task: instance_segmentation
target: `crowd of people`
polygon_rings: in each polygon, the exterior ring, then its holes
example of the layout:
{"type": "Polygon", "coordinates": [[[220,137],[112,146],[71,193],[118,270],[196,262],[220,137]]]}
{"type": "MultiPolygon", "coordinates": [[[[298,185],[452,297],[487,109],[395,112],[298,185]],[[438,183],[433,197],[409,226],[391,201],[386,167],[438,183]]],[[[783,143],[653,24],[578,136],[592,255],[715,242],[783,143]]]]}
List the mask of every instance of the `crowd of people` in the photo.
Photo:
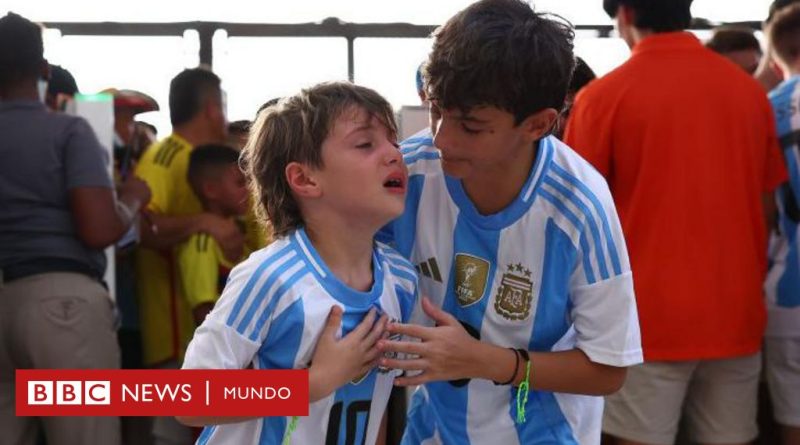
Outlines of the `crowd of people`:
{"type": "Polygon", "coordinates": [[[723,26],[705,43],[690,32],[692,0],[602,0],[603,6],[632,53],[627,62],[600,78],[573,51],[574,27],[563,18],[538,12],[522,0],[479,0],[456,14],[434,32],[432,50],[416,74],[420,98],[429,108],[430,126],[399,142],[393,109],[377,91],[342,81],[310,85],[292,96],[264,100],[253,121],[227,122],[223,81],[207,67],[187,68],[171,79],[168,108],[173,131],[162,138],[136,115],[160,106],[143,92],[114,88],[114,147],[103,148],[86,120],[65,112],[79,87],[68,71],[45,61],[41,26],[11,12],[0,20],[0,443],[15,445],[354,444],[673,444],[681,430],[692,443],[738,445],[757,441],[759,382],[765,377],[781,445],[800,444],[800,1],[774,0],[764,24],[765,48],[749,29],[723,26]],[[120,369],[309,369],[309,415],[302,417],[16,417],[15,369],[120,369]],[[107,248],[115,249],[116,282],[104,282],[107,248]],[[389,408],[405,405],[396,388],[415,388],[406,414],[389,408]]]}

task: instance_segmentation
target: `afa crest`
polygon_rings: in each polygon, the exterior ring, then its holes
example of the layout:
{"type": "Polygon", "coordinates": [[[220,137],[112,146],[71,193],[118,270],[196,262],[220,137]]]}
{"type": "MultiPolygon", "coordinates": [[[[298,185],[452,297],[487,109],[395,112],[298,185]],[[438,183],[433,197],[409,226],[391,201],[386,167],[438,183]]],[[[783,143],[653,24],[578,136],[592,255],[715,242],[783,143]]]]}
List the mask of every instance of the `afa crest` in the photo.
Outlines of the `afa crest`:
{"type": "Polygon", "coordinates": [[[533,283],[531,280],[531,271],[520,264],[512,264],[507,266],[507,272],[503,274],[494,304],[495,309],[497,313],[508,320],[517,321],[523,320],[529,317],[531,313],[533,283]]]}
{"type": "Polygon", "coordinates": [[[490,265],[489,261],[467,254],[459,253],[455,255],[455,274],[454,291],[458,302],[461,307],[469,306],[481,300],[486,290],[490,265]]]}

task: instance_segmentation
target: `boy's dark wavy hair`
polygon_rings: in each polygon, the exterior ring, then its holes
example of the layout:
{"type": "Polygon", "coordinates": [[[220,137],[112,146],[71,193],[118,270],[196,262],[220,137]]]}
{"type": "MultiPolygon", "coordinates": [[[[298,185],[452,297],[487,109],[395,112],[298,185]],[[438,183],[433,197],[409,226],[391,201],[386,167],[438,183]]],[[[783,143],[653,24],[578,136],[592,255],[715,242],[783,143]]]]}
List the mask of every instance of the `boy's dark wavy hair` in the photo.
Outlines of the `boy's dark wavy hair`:
{"type": "Polygon", "coordinates": [[[538,111],[548,108],[561,110],[575,64],[573,49],[574,33],[570,24],[562,19],[534,12],[529,5],[519,0],[482,0],[471,5],[454,16],[435,32],[433,48],[423,70],[427,98],[436,101],[441,109],[458,109],[466,111],[476,106],[493,106],[514,114],[516,125],[538,111]]]}

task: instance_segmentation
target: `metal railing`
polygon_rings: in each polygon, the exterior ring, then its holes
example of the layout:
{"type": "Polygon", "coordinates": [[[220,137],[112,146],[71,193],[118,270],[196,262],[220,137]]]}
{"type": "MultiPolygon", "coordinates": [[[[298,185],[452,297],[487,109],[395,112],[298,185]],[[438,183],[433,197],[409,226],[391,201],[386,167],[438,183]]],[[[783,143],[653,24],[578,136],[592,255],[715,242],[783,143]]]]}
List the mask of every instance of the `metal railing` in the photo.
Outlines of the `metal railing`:
{"type": "MultiPolygon", "coordinates": [[[[352,81],[354,77],[354,41],[358,38],[428,38],[435,29],[436,25],[417,25],[405,23],[348,23],[335,18],[328,18],[319,23],[281,24],[237,23],[200,21],[159,23],[129,22],[44,22],[44,27],[57,29],[64,35],[123,36],[181,36],[188,30],[196,30],[199,35],[199,59],[201,64],[213,67],[212,37],[217,30],[225,30],[229,36],[236,37],[338,37],[345,38],[347,42],[347,56],[348,78],[352,81]]],[[[600,38],[610,37],[613,30],[612,25],[578,25],[574,28],[579,31],[595,31],[600,38]]],[[[706,21],[698,20],[693,24],[692,29],[712,29],[714,25],[706,21]]],[[[753,21],[735,24],[755,29],[760,29],[761,23],[753,21]]]]}

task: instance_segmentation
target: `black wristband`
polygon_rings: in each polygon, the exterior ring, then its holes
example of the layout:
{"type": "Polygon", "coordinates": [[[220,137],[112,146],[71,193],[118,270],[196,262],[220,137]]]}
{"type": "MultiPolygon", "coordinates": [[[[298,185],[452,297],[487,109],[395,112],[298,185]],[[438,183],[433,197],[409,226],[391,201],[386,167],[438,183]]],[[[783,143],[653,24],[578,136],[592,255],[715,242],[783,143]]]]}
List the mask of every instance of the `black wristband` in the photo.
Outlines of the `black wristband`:
{"type": "Polygon", "coordinates": [[[507,348],[513,352],[514,352],[515,358],[514,372],[512,376],[508,381],[504,382],[500,382],[494,381],[494,384],[499,386],[512,384],[516,378],[518,373],[520,357],[519,351],[513,348],[507,348]]]}
{"type": "Polygon", "coordinates": [[[530,390],[529,386],[530,384],[529,380],[530,376],[530,361],[529,352],[523,348],[519,348],[521,349],[516,349],[517,353],[524,359],[523,366],[524,371],[523,380],[519,385],[523,385],[530,390]]]}

